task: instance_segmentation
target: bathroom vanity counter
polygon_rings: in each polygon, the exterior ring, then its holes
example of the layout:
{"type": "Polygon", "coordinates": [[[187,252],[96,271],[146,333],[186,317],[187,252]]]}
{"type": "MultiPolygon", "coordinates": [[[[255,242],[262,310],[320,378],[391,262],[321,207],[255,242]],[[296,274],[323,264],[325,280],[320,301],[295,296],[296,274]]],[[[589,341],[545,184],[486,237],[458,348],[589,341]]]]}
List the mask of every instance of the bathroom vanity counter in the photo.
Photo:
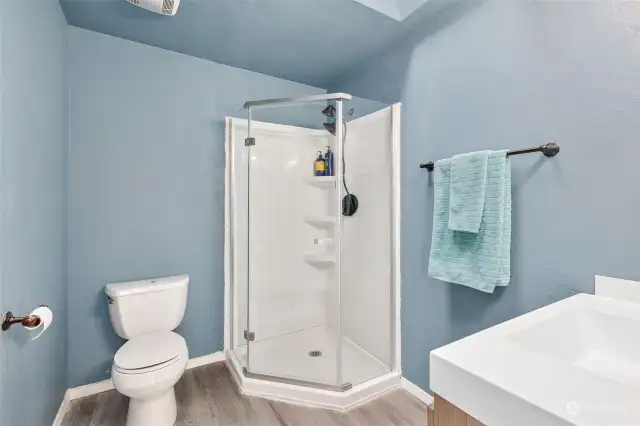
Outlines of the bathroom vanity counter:
{"type": "Polygon", "coordinates": [[[431,388],[436,394],[436,426],[449,426],[447,421],[438,421],[439,401],[448,402],[469,415],[469,421],[458,423],[451,415],[452,424],[483,424],[489,426],[565,426],[640,425],[640,304],[585,294],[580,294],[524,315],[435,350],[430,353],[431,388]]]}

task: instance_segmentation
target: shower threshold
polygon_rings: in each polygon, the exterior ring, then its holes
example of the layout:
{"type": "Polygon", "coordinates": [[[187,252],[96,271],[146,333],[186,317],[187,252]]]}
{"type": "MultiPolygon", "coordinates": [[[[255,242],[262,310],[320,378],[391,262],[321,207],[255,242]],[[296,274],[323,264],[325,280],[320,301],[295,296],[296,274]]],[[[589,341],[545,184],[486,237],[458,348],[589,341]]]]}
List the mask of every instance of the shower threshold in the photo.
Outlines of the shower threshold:
{"type": "Polygon", "coordinates": [[[252,379],[265,380],[273,382],[307,387],[332,391],[337,392],[342,392],[352,389],[352,383],[346,383],[340,386],[325,384],[294,379],[290,379],[283,377],[273,376],[262,374],[255,374],[248,371],[244,366],[243,371],[244,376],[252,379]]]}
{"type": "MultiPolygon", "coordinates": [[[[378,359],[346,337],[342,337],[342,353],[343,383],[336,385],[337,375],[337,334],[334,329],[326,325],[318,326],[260,341],[252,342],[250,352],[251,362],[249,374],[255,377],[260,376],[266,380],[303,382],[307,385],[316,384],[312,387],[319,387],[336,391],[343,391],[349,388],[349,384],[356,385],[388,373],[391,369],[378,359]],[[314,351],[319,351],[322,355],[314,358],[308,354],[314,351]]],[[[234,350],[243,367],[247,367],[246,362],[246,344],[234,350]]]]}
{"type": "Polygon", "coordinates": [[[382,394],[400,386],[401,375],[353,342],[343,337],[343,380],[347,382],[345,388],[330,385],[337,380],[337,334],[333,328],[323,325],[251,343],[251,365],[253,372],[246,371],[246,344],[231,350],[226,350],[226,361],[240,390],[244,394],[292,403],[344,411],[369,401],[382,394]],[[319,351],[321,356],[310,356],[312,351],[319,351]]]}

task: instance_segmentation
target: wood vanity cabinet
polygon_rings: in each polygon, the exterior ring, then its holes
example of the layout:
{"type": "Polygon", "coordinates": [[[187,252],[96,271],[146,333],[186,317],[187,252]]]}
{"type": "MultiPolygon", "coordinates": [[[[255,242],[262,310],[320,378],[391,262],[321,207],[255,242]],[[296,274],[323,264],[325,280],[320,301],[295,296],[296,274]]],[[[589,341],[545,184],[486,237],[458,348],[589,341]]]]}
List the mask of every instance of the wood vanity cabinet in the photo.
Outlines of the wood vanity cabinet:
{"type": "Polygon", "coordinates": [[[455,406],[443,398],[436,394],[434,398],[434,408],[428,410],[428,416],[427,420],[428,426],[484,426],[484,425],[455,406]]]}

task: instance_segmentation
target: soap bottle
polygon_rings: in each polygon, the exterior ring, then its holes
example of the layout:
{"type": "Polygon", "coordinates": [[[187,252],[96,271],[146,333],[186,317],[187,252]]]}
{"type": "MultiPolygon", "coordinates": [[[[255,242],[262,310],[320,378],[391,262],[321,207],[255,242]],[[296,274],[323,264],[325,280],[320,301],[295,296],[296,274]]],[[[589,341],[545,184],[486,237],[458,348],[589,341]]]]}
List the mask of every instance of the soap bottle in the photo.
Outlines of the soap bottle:
{"type": "Polygon", "coordinates": [[[334,156],[332,151],[331,150],[330,146],[327,146],[327,150],[324,158],[326,175],[329,176],[334,176],[334,156]]]}
{"type": "Polygon", "coordinates": [[[318,151],[318,156],[314,162],[314,175],[317,176],[325,176],[326,174],[326,165],[325,160],[322,155],[322,151],[318,151]]]}

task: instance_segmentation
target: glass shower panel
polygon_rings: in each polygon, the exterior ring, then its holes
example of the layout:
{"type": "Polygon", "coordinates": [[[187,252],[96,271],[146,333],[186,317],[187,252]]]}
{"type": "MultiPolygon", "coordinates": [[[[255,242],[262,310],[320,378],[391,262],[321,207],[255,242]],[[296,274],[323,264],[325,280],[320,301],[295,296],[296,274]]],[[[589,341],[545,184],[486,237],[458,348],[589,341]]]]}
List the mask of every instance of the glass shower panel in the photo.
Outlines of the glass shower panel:
{"type": "Polygon", "coordinates": [[[281,381],[296,381],[329,388],[339,386],[339,335],[336,317],[339,312],[336,265],[339,251],[335,242],[340,221],[336,216],[338,199],[335,176],[314,176],[314,164],[319,152],[324,156],[328,146],[336,150],[335,139],[323,126],[324,118],[321,112],[326,105],[308,104],[251,110],[251,135],[256,144],[247,144],[248,244],[247,269],[248,285],[247,336],[248,344],[246,372],[249,376],[281,381]]]}
{"type": "Polygon", "coordinates": [[[230,268],[226,279],[232,283],[230,299],[232,306],[231,313],[232,317],[230,333],[230,343],[234,353],[242,366],[246,368],[247,358],[247,343],[244,337],[244,331],[249,329],[247,320],[248,314],[248,232],[247,228],[249,211],[248,204],[248,150],[245,146],[245,140],[248,136],[247,117],[246,111],[240,118],[227,118],[228,143],[227,150],[227,165],[226,169],[227,185],[226,189],[229,195],[225,213],[228,226],[228,234],[230,245],[227,254],[230,268]]]}

